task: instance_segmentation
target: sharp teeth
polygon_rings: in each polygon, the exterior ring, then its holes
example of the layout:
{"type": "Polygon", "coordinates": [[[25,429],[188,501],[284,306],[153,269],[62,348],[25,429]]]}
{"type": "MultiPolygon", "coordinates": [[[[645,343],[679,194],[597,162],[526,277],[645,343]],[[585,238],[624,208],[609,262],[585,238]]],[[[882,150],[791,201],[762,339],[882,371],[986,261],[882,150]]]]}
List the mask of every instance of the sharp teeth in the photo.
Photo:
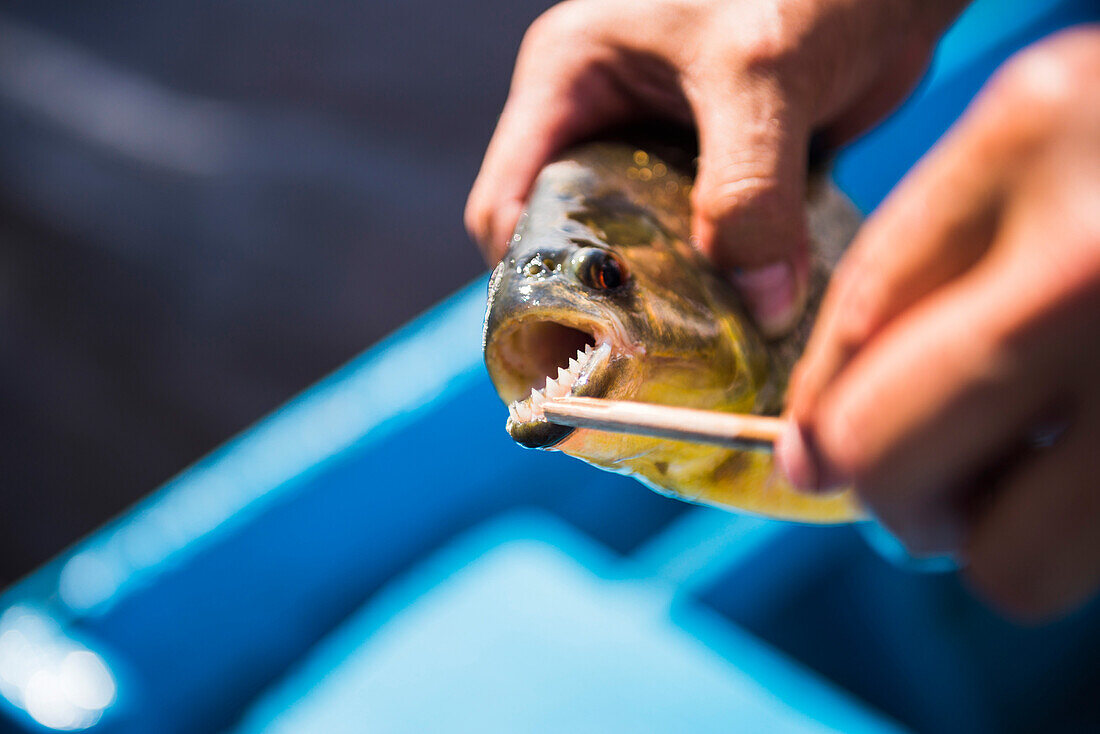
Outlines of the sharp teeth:
{"type": "Polygon", "coordinates": [[[518,403],[516,406],[516,411],[520,421],[522,422],[526,422],[531,420],[532,413],[530,407],[523,403],[518,403]]]}
{"type": "Polygon", "coordinates": [[[562,384],[571,384],[573,378],[575,380],[575,375],[565,368],[559,366],[558,371],[558,382],[562,384]]]}
{"type": "Polygon", "coordinates": [[[585,355],[591,355],[593,348],[591,344],[587,344],[585,347],[584,351],[585,355]]]}
{"type": "Polygon", "coordinates": [[[519,420],[517,409],[515,403],[508,405],[508,407],[510,418],[514,421],[518,422],[519,420]]]}
{"type": "Polygon", "coordinates": [[[575,359],[570,358],[568,365],[569,371],[576,373],[580,370],[580,363],[575,359]]]}
{"type": "Polygon", "coordinates": [[[536,407],[540,407],[545,401],[545,396],[542,391],[532,390],[530,401],[532,406],[536,407]]]}
{"type": "Polygon", "coordinates": [[[560,376],[558,380],[548,380],[546,391],[547,398],[557,398],[569,394],[571,386],[575,378],[570,374],[559,368],[559,374],[560,376]]]}

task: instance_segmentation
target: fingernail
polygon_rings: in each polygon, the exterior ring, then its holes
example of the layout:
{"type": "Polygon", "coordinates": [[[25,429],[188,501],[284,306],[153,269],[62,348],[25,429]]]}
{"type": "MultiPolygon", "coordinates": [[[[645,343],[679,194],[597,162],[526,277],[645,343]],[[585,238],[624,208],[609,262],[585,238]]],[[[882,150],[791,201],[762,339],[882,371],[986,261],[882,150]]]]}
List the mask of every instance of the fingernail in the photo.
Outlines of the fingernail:
{"type": "Polygon", "coordinates": [[[795,488],[806,493],[817,493],[817,468],[800,428],[793,420],[788,422],[775,445],[775,459],[780,469],[795,488]]]}
{"type": "Polygon", "coordinates": [[[791,265],[785,261],[754,269],[736,269],[731,275],[731,280],[740,293],[758,326],[765,336],[780,336],[794,326],[800,316],[802,307],[800,288],[791,265]]]}

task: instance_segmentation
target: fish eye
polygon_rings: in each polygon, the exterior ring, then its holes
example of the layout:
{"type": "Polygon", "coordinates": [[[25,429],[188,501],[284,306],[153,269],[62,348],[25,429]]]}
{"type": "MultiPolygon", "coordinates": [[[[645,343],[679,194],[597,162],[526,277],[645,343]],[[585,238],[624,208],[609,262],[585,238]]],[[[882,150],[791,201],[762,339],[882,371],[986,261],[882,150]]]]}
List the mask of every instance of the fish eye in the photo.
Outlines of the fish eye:
{"type": "Polygon", "coordinates": [[[575,272],[580,280],[588,287],[598,290],[609,290],[617,288],[624,284],[629,277],[624,264],[614,253],[600,248],[584,248],[573,256],[572,261],[575,272]]]}

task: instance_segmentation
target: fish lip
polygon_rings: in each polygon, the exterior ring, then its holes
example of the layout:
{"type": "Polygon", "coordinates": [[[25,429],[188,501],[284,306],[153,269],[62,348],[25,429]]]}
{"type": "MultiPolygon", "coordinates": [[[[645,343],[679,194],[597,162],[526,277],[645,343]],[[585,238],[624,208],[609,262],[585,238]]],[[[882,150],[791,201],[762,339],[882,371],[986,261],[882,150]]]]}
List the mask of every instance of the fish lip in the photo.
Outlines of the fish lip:
{"type": "Polygon", "coordinates": [[[509,418],[507,429],[511,438],[517,443],[526,448],[535,449],[543,449],[550,448],[568,438],[576,429],[572,427],[552,423],[544,419],[522,423],[515,423],[509,418]]]}

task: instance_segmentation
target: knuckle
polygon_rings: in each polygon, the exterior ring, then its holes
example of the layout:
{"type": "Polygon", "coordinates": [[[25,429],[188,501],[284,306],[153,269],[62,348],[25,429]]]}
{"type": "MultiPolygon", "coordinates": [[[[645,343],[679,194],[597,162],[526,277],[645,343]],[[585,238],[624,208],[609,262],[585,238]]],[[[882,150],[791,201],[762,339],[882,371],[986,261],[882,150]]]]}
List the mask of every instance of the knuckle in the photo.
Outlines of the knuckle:
{"type": "MultiPolygon", "coordinates": [[[[731,43],[727,34],[715,42],[716,53],[724,66],[738,68],[749,74],[771,75],[780,70],[788,68],[803,54],[805,47],[804,31],[779,7],[766,9],[762,7],[760,15],[756,18],[751,31],[743,34],[731,43]]],[[[723,29],[745,27],[744,10],[738,7],[738,16],[720,25],[723,29]]]]}
{"type": "MultiPolygon", "coordinates": [[[[813,378],[811,369],[807,364],[805,360],[801,360],[793,367],[788,380],[788,387],[787,392],[788,396],[792,396],[810,388],[813,378]]],[[[807,412],[793,410],[794,406],[792,404],[792,413],[797,417],[804,417],[807,412]]]]}
{"type": "Polygon", "coordinates": [[[522,47],[542,46],[547,43],[553,44],[574,39],[588,32],[595,23],[594,13],[598,6],[578,0],[566,0],[549,8],[535,19],[528,28],[524,36],[522,47]]]}
{"type": "Polygon", "coordinates": [[[976,401],[987,400],[1008,399],[1036,365],[1036,360],[1045,357],[1035,348],[1045,342],[1043,326],[1047,323],[1031,304],[1024,304],[1014,309],[1006,308],[983,324],[984,328],[973,330],[966,342],[963,364],[967,366],[961,376],[965,378],[969,393],[976,401]]]}
{"type": "Polygon", "coordinates": [[[768,175],[751,174],[715,185],[697,186],[692,193],[694,213],[697,219],[708,224],[715,231],[714,253],[722,267],[736,266],[753,268],[796,255],[806,244],[806,229],[801,207],[790,204],[792,198],[777,179],[768,175]]]}
{"type": "Polygon", "coordinates": [[[881,318],[886,300],[887,286],[869,259],[861,267],[848,269],[843,279],[838,285],[838,295],[836,323],[836,338],[839,346],[847,351],[853,350],[867,342],[873,335],[881,318]]]}
{"type": "Polygon", "coordinates": [[[1072,34],[1061,34],[1027,49],[1013,57],[996,77],[991,89],[994,98],[1044,128],[1059,125],[1068,113],[1080,108],[1083,99],[1088,99],[1094,93],[1096,80],[1100,74],[1100,53],[1095,42],[1100,34],[1094,33],[1093,43],[1083,44],[1072,34]]]}
{"type": "Polygon", "coordinates": [[[779,32],[760,33],[738,49],[740,60],[747,71],[769,73],[788,67],[796,58],[801,53],[796,39],[789,35],[779,32]]]}
{"type": "Polygon", "coordinates": [[[483,241],[488,228],[488,220],[486,207],[482,206],[479,199],[475,193],[471,193],[466,203],[463,216],[465,228],[470,237],[479,243],[483,241]]]}
{"type": "Polygon", "coordinates": [[[533,47],[538,47],[548,42],[552,43],[561,38],[569,36],[569,25],[574,22],[575,4],[574,0],[567,1],[553,6],[537,17],[528,27],[521,43],[521,51],[528,51],[533,47]]]}
{"type": "Polygon", "coordinates": [[[714,222],[723,221],[751,209],[756,218],[782,222],[789,213],[788,198],[781,183],[773,173],[761,170],[763,166],[730,166],[721,172],[722,183],[696,187],[692,193],[692,203],[697,213],[714,222]]]}
{"type": "Polygon", "coordinates": [[[852,407],[838,406],[833,398],[824,402],[820,409],[815,434],[822,457],[838,476],[851,478],[856,486],[873,494],[879,463],[871,448],[871,443],[861,427],[862,423],[852,407]]]}

